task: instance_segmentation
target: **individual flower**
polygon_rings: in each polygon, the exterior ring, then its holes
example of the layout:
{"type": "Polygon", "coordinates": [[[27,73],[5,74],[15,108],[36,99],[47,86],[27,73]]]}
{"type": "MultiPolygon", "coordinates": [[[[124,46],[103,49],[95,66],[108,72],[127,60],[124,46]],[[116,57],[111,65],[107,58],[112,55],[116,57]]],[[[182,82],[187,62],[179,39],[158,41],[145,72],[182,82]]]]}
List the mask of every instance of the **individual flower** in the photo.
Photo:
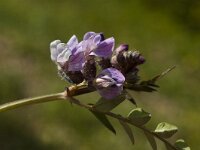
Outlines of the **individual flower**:
{"type": "MultiPolygon", "coordinates": [[[[96,64],[95,57],[106,59],[110,58],[112,56],[112,52],[114,47],[114,39],[113,37],[106,39],[105,39],[103,34],[102,33],[88,32],[84,35],[82,43],[82,49],[84,53],[85,60],[83,70],[83,74],[86,80],[91,81],[96,77],[96,64]]],[[[110,64],[109,68],[111,66],[110,64]]]]}
{"type": "Polygon", "coordinates": [[[61,43],[61,41],[60,40],[56,40],[52,42],[51,41],[50,47],[51,57],[52,61],[53,61],[57,64],[59,72],[61,72],[61,75],[65,74],[66,77],[63,77],[68,80],[67,76],[70,75],[71,77],[70,79],[75,83],[79,83],[82,82],[83,78],[83,76],[81,72],[80,71],[82,70],[84,61],[84,54],[82,50],[82,42],[78,43],[78,40],[76,36],[74,34],[67,43],[61,43]],[[76,76],[77,77],[72,77],[74,76],[76,76]]]}
{"type": "Polygon", "coordinates": [[[97,77],[94,84],[98,91],[100,95],[106,99],[112,99],[119,95],[120,95],[123,90],[123,84],[125,80],[125,78],[122,73],[118,70],[114,68],[106,68],[108,69],[104,69],[97,77]]]}
{"type": "Polygon", "coordinates": [[[82,46],[83,46],[83,49],[86,59],[88,55],[92,55],[105,58],[108,58],[112,56],[112,52],[114,48],[114,45],[115,41],[113,37],[112,37],[105,39],[102,33],[88,32],[84,35],[82,46]]]}

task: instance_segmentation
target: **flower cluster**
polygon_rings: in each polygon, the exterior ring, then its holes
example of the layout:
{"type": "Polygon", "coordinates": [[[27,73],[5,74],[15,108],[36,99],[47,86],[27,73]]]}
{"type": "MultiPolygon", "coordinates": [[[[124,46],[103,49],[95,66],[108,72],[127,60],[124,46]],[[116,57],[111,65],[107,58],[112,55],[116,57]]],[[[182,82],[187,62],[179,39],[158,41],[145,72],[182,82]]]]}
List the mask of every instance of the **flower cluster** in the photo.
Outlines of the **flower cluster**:
{"type": "Polygon", "coordinates": [[[145,62],[143,55],[136,51],[128,51],[128,45],[122,44],[114,50],[115,42],[114,37],[106,38],[106,40],[102,33],[88,32],[84,35],[82,42],[81,40],[79,43],[77,38],[74,34],[67,43],[63,43],[59,40],[52,41],[50,45],[51,58],[53,62],[57,65],[60,76],[71,83],[77,84],[83,82],[84,80],[88,82],[89,86],[94,86],[103,98],[108,99],[112,99],[121,94],[123,90],[123,86],[124,82],[134,83],[137,82],[138,78],[137,74],[138,72],[137,66],[145,62]],[[100,70],[100,74],[96,75],[98,67],[100,70]]]}

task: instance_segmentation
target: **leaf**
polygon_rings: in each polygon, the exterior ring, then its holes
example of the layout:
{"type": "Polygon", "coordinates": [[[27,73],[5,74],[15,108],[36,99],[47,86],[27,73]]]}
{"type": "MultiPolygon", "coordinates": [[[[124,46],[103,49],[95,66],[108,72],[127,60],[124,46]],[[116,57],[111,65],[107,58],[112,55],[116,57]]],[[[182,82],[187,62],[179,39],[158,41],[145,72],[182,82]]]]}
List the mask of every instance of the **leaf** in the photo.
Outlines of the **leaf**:
{"type": "Polygon", "coordinates": [[[177,132],[178,128],[174,125],[168,124],[170,123],[163,122],[161,123],[159,123],[156,128],[154,132],[158,135],[164,138],[169,138],[175,134],[177,132]]]}
{"type": "Polygon", "coordinates": [[[129,125],[121,120],[119,120],[120,123],[124,129],[132,143],[133,145],[135,142],[134,138],[131,128],[128,126],[129,125]]]}
{"type": "Polygon", "coordinates": [[[141,108],[135,108],[137,109],[133,109],[128,115],[128,119],[133,123],[141,126],[142,125],[146,124],[151,118],[151,114],[147,112],[146,112],[141,108]]]}
{"type": "Polygon", "coordinates": [[[174,145],[175,145],[175,147],[179,150],[191,150],[191,148],[186,144],[188,143],[184,143],[186,142],[182,139],[180,139],[176,141],[174,145]]]}
{"type": "Polygon", "coordinates": [[[124,91],[126,95],[126,99],[128,100],[137,107],[137,105],[135,100],[125,89],[124,91]]]}
{"type": "Polygon", "coordinates": [[[101,111],[106,112],[111,111],[113,109],[126,99],[126,96],[124,92],[122,94],[116,97],[115,98],[110,100],[106,99],[105,99],[102,97],[98,100],[96,104],[94,104],[93,108],[101,111]]]}
{"type": "Polygon", "coordinates": [[[151,92],[156,91],[155,86],[153,86],[146,84],[142,83],[138,84],[133,84],[127,83],[126,82],[125,87],[131,90],[138,91],[151,92]]]}
{"type": "Polygon", "coordinates": [[[97,112],[90,110],[92,113],[92,115],[93,113],[95,117],[107,128],[112,132],[115,134],[116,134],[116,132],[114,128],[108,119],[105,114],[97,112]]]}
{"type": "Polygon", "coordinates": [[[151,79],[153,85],[154,84],[155,84],[156,81],[167,74],[168,73],[174,69],[175,69],[176,66],[171,66],[173,67],[169,68],[168,69],[164,71],[160,74],[151,79]]]}
{"type": "Polygon", "coordinates": [[[160,87],[157,85],[156,84],[157,81],[164,76],[169,72],[175,68],[175,66],[174,66],[170,68],[169,68],[160,74],[156,76],[149,80],[143,81],[142,81],[139,83],[133,83],[135,84],[130,83],[126,83],[125,86],[126,88],[131,89],[137,91],[152,92],[157,90],[155,89],[160,87]]]}
{"type": "Polygon", "coordinates": [[[157,146],[154,136],[153,136],[147,132],[145,130],[144,133],[150,144],[153,150],[157,150],[157,146]]]}

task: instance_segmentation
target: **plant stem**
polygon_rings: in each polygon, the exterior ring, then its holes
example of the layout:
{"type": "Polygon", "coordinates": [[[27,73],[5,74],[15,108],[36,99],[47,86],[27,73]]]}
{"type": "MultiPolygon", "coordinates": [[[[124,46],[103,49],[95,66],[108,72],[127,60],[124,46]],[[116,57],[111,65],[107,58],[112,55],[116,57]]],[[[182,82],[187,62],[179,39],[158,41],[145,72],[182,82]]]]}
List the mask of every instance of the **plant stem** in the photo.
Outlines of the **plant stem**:
{"type": "Polygon", "coordinates": [[[34,104],[46,102],[51,101],[59,100],[63,100],[65,99],[64,95],[64,91],[63,93],[58,93],[52,94],[41,96],[30,98],[23,99],[14,101],[15,102],[11,102],[0,105],[0,112],[1,112],[13,109],[20,107],[29,105],[34,104]]]}
{"type": "Polygon", "coordinates": [[[88,85],[84,82],[77,85],[72,85],[65,90],[64,92],[40,96],[31,98],[27,98],[18,100],[11,102],[0,105],[0,112],[1,112],[13,109],[24,106],[40,103],[51,101],[62,100],[66,99],[69,96],[74,96],[83,94],[91,92],[92,92],[96,89],[86,86],[88,85]]]}
{"type": "Polygon", "coordinates": [[[87,109],[90,110],[105,114],[108,116],[109,116],[118,120],[120,120],[130,124],[146,132],[147,132],[153,136],[157,138],[163,142],[167,145],[173,150],[179,150],[175,147],[169,142],[165,139],[161,137],[155,133],[149,130],[143,126],[140,126],[131,122],[129,119],[125,118],[122,116],[121,115],[110,112],[105,112],[98,110],[94,108],[90,105],[87,105],[82,103],[78,100],[72,97],[68,97],[69,100],[73,103],[79,106],[87,109]]]}

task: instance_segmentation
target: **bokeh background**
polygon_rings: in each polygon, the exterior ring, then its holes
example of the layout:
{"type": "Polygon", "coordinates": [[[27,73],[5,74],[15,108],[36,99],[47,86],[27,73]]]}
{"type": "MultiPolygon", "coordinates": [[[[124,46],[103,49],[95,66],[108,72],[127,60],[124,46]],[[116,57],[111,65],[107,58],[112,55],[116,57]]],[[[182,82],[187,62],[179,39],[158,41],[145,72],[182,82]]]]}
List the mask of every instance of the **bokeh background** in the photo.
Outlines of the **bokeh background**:
{"type": "MultiPolygon", "coordinates": [[[[52,40],[59,39],[66,42],[74,33],[81,39],[84,33],[88,31],[103,32],[107,37],[114,36],[117,44],[124,43],[130,44],[130,48],[139,50],[145,57],[147,61],[144,65],[140,66],[140,74],[143,79],[148,79],[164,70],[170,66],[177,65],[177,68],[159,81],[160,88],[158,92],[152,93],[141,93],[131,92],[137,101],[139,106],[152,113],[152,119],[148,126],[154,130],[157,123],[163,121],[175,124],[179,127],[179,132],[174,137],[173,141],[177,138],[184,138],[191,147],[195,150],[200,149],[199,141],[200,139],[200,121],[199,117],[200,105],[199,101],[200,93],[200,59],[200,1],[196,0],[170,0],[166,1],[154,0],[95,0],[91,1],[87,0],[0,0],[0,103],[10,102],[16,99],[53,93],[62,91],[67,84],[58,77],[55,65],[50,61],[49,44],[52,40]]],[[[25,107],[0,114],[0,150],[62,150],[92,150],[113,149],[117,150],[128,149],[144,150],[151,149],[143,134],[138,130],[133,128],[136,140],[136,144],[133,146],[116,120],[112,120],[118,132],[116,136],[111,133],[105,128],[86,110],[71,105],[65,101],[58,101],[25,107]]],[[[96,101],[97,93],[85,95],[79,97],[82,101],[87,100],[96,101]]],[[[120,106],[120,112],[126,112],[134,107],[127,102],[120,106]]],[[[164,150],[163,144],[158,141],[159,146],[159,150],[164,150]]]]}

